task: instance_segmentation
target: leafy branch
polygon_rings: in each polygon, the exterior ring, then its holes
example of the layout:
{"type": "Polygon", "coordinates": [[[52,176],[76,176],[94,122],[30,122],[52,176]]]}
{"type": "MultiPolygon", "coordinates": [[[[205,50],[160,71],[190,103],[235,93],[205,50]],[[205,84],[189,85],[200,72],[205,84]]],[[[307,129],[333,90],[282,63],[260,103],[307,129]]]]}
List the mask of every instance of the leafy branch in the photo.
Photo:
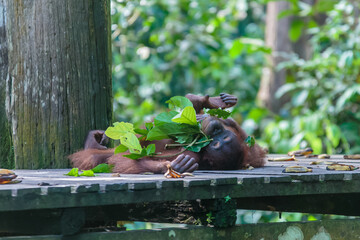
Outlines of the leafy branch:
{"type": "Polygon", "coordinates": [[[172,139],[177,143],[167,145],[167,147],[184,147],[184,150],[170,156],[175,156],[180,154],[187,150],[198,152],[204,147],[208,145],[211,141],[201,130],[201,123],[198,122],[196,118],[196,112],[190,100],[184,97],[176,96],[167,101],[167,102],[171,111],[158,114],[152,123],[145,123],[145,129],[134,129],[133,124],[122,122],[116,122],[113,127],[109,127],[105,132],[108,137],[116,140],[120,140],[121,144],[115,149],[115,154],[129,151],[130,154],[124,155],[122,156],[133,159],[138,159],[145,156],[160,157],[170,157],[168,156],[157,156],[155,145],[151,144],[146,147],[142,147],[139,140],[147,140],[149,141],[167,139],[172,139]],[[137,134],[141,136],[136,136],[137,134]]]}

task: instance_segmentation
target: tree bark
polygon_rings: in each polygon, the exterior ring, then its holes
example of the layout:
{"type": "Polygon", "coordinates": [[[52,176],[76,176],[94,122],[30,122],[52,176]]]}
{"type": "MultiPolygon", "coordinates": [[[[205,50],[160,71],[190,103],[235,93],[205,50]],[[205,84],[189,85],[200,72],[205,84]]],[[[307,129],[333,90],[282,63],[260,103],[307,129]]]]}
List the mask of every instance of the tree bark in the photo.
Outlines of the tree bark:
{"type": "Polygon", "coordinates": [[[100,0],[6,0],[7,12],[7,28],[9,63],[9,76],[7,80],[9,102],[7,110],[11,123],[12,135],[14,147],[16,168],[36,169],[41,168],[59,168],[70,167],[66,156],[81,148],[87,132],[92,129],[104,129],[110,125],[112,118],[110,16],[110,0],[100,0]]]}
{"type": "Polygon", "coordinates": [[[6,11],[5,4],[4,0],[0,0],[0,168],[14,168],[14,161],[12,147],[12,142],[10,132],[10,128],[8,120],[6,114],[5,106],[6,94],[6,79],[8,71],[8,52],[6,38],[6,11]]]}
{"type": "Polygon", "coordinates": [[[289,53],[291,49],[291,44],[288,35],[290,23],[290,17],[278,19],[278,14],[289,8],[289,2],[283,1],[277,1],[275,2],[268,2],[267,8],[265,39],[266,45],[272,48],[272,54],[267,57],[267,66],[263,69],[263,73],[257,98],[260,105],[267,108],[273,112],[278,113],[284,102],[284,98],[280,99],[275,98],[275,94],[279,87],[285,83],[286,79],[286,70],[277,71],[275,68],[284,60],[280,53],[289,53]]]}

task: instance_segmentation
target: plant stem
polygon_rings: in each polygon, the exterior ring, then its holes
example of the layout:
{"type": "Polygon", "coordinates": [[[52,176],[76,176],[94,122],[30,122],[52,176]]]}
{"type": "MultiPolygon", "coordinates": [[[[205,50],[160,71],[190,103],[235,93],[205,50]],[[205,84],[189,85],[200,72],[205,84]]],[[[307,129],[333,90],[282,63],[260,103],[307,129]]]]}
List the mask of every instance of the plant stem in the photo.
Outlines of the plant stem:
{"type": "MultiPolygon", "coordinates": [[[[165,150],[167,148],[175,147],[186,146],[191,146],[188,144],[166,144],[165,146],[165,150]]],[[[209,139],[201,141],[194,143],[197,144],[208,142],[214,140],[212,139],[209,139]]]]}
{"type": "MultiPolygon", "coordinates": [[[[168,158],[176,156],[181,154],[187,150],[185,147],[183,150],[177,153],[172,154],[168,155],[166,155],[157,156],[155,155],[151,157],[158,158],[168,158]]],[[[193,146],[196,142],[200,136],[201,135],[197,135],[196,138],[187,146],[189,147],[193,146]]]]}

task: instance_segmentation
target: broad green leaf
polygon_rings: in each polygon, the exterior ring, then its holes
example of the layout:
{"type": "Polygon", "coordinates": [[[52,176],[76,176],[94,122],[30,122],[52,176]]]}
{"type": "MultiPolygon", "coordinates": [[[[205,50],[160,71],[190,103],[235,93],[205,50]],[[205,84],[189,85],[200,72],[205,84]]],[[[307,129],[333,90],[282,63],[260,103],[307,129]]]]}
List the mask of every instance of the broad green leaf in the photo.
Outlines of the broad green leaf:
{"type": "Polygon", "coordinates": [[[228,194],[225,198],[224,196],[225,202],[226,204],[230,199],[231,201],[231,198],[228,194]]]}
{"type": "Polygon", "coordinates": [[[153,128],[149,131],[149,132],[147,136],[147,140],[151,141],[154,140],[160,140],[164,139],[169,138],[168,134],[167,134],[159,127],[155,127],[153,128]]]}
{"type": "Polygon", "coordinates": [[[288,83],[283,85],[276,91],[275,96],[276,98],[280,98],[285,94],[297,88],[298,86],[296,84],[292,83],[288,83]]]}
{"type": "Polygon", "coordinates": [[[154,154],[156,150],[156,148],[155,144],[151,144],[147,146],[146,149],[146,155],[149,156],[154,154]]]}
{"type": "Polygon", "coordinates": [[[326,12],[330,11],[334,9],[336,4],[340,1],[337,0],[318,0],[314,6],[313,7],[314,11],[320,13],[326,12]]]}
{"type": "Polygon", "coordinates": [[[245,139],[245,143],[250,147],[253,147],[255,145],[255,141],[254,137],[250,136],[249,136],[245,139]]]}
{"type": "Polygon", "coordinates": [[[131,153],[132,154],[124,155],[123,156],[131,159],[136,160],[142,157],[143,157],[145,156],[141,154],[131,153]]]}
{"type": "Polygon", "coordinates": [[[206,140],[208,140],[208,138],[204,136],[198,140],[197,143],[190,147],[186,147],[186,149],[194,152],[200,152],[202,148],[208,145],[209,143],[210,145],[210,141],[203,142],[206,140]],[[198,143],[201,142],[203,143],[198,143]]]}
{"type": "Polygon", "coordinates": [[[181,96],[175,96],[171,98],[165,103],[168,103],[169,107],[169,109],[173,109],[178,108],[183,109],[189,106],[193,107],[193,105],[191,101],[185,97],[181,96]]]}
{"type": "Polygon", "coordinates": [[[184,134],[182,135],[177,135],[176,138],[176,142],[177,142],[181,144],[187,143],[191,143],[194,139],[194,135],[188,134],[184,134]]]}
{"type": "Polygon", "coordinates": [[[242,43],[237,39],[233,41],[233,44],[229,51],[229,55],[233,58],[237,58],[242,52],[244,48],[244,44],[242,43]]]}
{"type": "Polygon", "coordinates": [[[95,177],[94,172],[91,170],[85,170],[79,175],[82,176],[91,177],[95,177]]]}
{"type": "Polygon", "coordinates": [[[127,151],[128,149],[128,147],[127,147],[122,144],[121,144],[115,148],[114,154],[122,153],[127,151]]]}
{"type": "Polygon", "coordinates": [[[90,169],[95,173],[110,173],[112,172],[112,168],[115,166],[111,165],[108,164],[104,163],[102,163],[104,164],[100,164],[95,167],[96,168],[90,169]]]}
{"type": "Polygon", "coordinates": [[[154,123],[156,127],[166,123],[173,123],[171,119],[180,113],[176,111],[171,111],[169,112],[165,112],[161,113],[155,117],[154,122],[154,123]]]}
{"type": "Polygon", "coordinates": [[[107,136],[112,139],[117,140],[119,139],[127,133],[135,133],[134,130],[133,124],[129,123],[121,122],[116,122],[115,124],[114,122],[114,127],[108,127],[108,128],[105,132],[106,136],[107,136]]]}
{"type": "Polygon", "coordinates": [[[147,140],[151,141],[152,140],[159,140],[169,138],[176,138],[176,136],[181,135],[185,135],[185,134],[189,135],[193,135],[201,133],[200,132],[199,125],[194,125],[180,124],[172,122],[173,123],[165,123],[157,127],[154,127],[149,133],[147,137],[147,140]]]}
{"type": "Polygon", "coordinates": [[[192,125],[198,125],[198,123],[196,119],[196,113],[194,108],[190,106],[188,106],[179,113],[179,114],[172,118],[172,121],[178,123],[182,123],[192,125]]]}
{"type": "Polygon", "coordinates": [[[337,147],[339,144],[341,136],[341,131],[339,127],[337,125],[333,124],[330,124],[326,126],[326,135],[327,137],[331,142],[333,146],[333,147],[337,147]]]}
{"type": "Polygon", "coordinates": [[[295,93],[292,99],[292,102],[294,106],[300,106],[304,105],[305,102],[309,94],[309,90],[305,89],[303,90],[295,93]]]}
{"type": "Polygon", "coordinates": [[[129,151],[132,153],[138,153],[142,151],[142,148],[138,139],[135,135],[136,134],[130,133],[126,133],[125,135],[120,138],[121,144],[129,148],[129,151]]]}
{"type": "Polygon", "coordinates": [[[289,33],[289,37],[292,42],[296,42],[300,37],[302,33],[302,31],[304,27],[304,21],[302,20],[296,19],[294,20],[293,20],[291,24],[289,33]]]}
{"type": "Polygon", "coordinates": [[[136,128],[138,129],[134,129],[134,132],[137,134],[143,135],[147,135],[148,131],[147,129],[142,129],[136,128]]]}
{"type": "Polygon", "coordinates": [[[206,113],[210,115],[211,116],[217,117],[218,118],[227,119],[229,116],[230,118],[231,112],[225,110],[218,108],[220,109],[212,109],[206,110],[206,113]]]}
{"type": "Polygon", "coordinates": [[[151,122],[147,122],[149,123],[145,123],[145,126],[148,131],[150,131],[154,126],[155,125],[151,122]]]}
{"type": "Polygon", "coordinates": [[[66,174],[63,175],[78,177],[80,176],[78,172],[79,172],[79,169],[78,168],[74,168],[70,170],[71,171],[66,174]]]}
{"type": "Polygon", "coordinates": [[[356,96],[360,95],[360,84],[354,84],[352,87],[347,89],[338,99],[336,105],[336,109],[339,113],[344,108],[346,103],[350,102],[353,97],[356,96]]]}

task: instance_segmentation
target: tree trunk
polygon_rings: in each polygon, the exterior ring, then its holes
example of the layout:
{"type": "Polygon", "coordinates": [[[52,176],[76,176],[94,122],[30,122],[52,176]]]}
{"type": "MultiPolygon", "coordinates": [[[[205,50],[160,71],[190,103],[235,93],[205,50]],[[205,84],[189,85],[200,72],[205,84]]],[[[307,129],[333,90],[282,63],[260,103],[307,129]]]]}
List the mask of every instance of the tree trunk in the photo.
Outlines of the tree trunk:
{"type": "Polygon", "coordinates": [[[290,7],[289,2],[283,1],[278,1],[276,2],[269,2],[267,6],[265,41],[267,46],[271,47],[273,51],[272,54],[267,57],[267,66],[264,68],[257,98],[260,104],[273,112],[278,113],[283,103],[285,102],[284,99],[276,99],[275,94],[279,87],[285,83],[286,79],[286,70],[277,71],[275,68],[283,61],[283,57],[281,57],[281,53],[289,53],[291,49],[291,44],[288,35],[290,23],[290,17],[286,17],[278,20],[278,14],[290,7]]]}
{"type": "Polygon", "coordinates": [[[14,161],[12,148],[12,144],[10,132],[10,128],[8,120],[6,115],[5,104],[6,94],[5,96],[6,90],[6,79],[8,71],[8,52],[6,40],[6,11],[5,4],[4,0],[0,0],[0,168],[14,168],[14,161]]]}
{"type": "Polygon", "coordinates": [[[7,110],[12,126],[12,135],[14,147],[16,168],[36,169],[41,168],[59,168],[70,167],[66,156],[81,148],[87,132],[92,129],[105,129],[112,121],[111,70],[110,15],[110,0],[6,0],[7,14],[7,28],[9,63],[9,76],[7,80],[7,85],[10,91],[7,95],[9,102],[7,110]]]}

